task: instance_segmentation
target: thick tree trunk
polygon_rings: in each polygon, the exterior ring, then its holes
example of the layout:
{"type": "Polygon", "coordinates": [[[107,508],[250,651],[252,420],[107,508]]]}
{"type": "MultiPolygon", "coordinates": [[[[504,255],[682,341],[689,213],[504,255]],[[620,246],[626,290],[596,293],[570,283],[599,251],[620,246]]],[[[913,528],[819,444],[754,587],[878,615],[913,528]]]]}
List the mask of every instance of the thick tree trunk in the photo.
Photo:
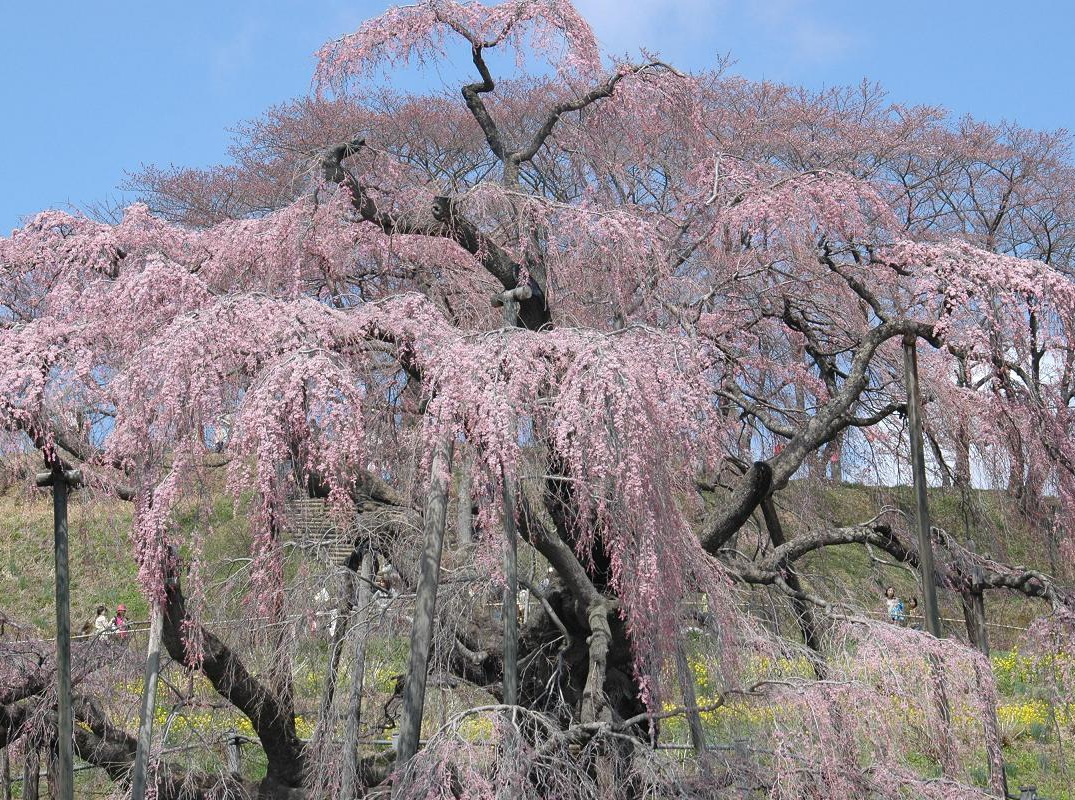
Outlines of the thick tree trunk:
{"type": "Polygon", "coordinates": [[[714,556],[735,534],[769,493],[773,483],[773,475],[771,467],[766,462],[758,461],[753,464],[742,477],[731,494],[724,503],[719,503],[703,522],[702,533],[702,543],[705,550],[714,556]]]}

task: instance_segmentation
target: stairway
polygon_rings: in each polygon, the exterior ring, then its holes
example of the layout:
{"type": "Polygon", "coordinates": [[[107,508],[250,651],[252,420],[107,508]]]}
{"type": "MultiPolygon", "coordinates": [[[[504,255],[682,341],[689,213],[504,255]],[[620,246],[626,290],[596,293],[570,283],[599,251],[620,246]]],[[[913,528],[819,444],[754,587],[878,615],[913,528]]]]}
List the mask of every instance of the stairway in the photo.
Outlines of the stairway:
{"type": "Polygon", "coordinates": [[[350,529],[342,530],[333,522],[328,513],[327,505],[324,500],[306,497],[297,497],[287,502],[285,506],[289,523],[287,527],[289,537],[299,549],[311,557],[333,566],[345,564],[353,551],[354,531],[350,529]]]}

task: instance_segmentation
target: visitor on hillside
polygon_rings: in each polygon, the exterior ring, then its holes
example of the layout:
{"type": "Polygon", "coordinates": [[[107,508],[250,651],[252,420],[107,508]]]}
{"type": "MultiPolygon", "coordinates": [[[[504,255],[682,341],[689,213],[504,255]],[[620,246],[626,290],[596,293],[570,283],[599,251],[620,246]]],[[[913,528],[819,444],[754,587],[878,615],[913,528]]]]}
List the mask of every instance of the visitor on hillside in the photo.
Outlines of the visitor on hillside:
{"type": "Polygon", "coordinates": [[[399,593],[395,586],[395,578],[394,569],[391,565],[386,563],[380,569],[374,581],[374,597],[378,610],[383,612],[388,606],[391,599],[397,597],[399,593]]]}
{"type": "Polygon", "coordinates": [[[917,597],[913,595],[909,600],[907,606],[907,613],[908,623],[911,628],[915,630],[922,630],[922,625],[920,620],[917,597]]]}
{"type": "Polygon", "coordinates": [[[517,612],[519,625],[524,624],[528,621],[529,601],[529,589],[523,588],[517,592],[517,612]]]}
{"type": "Polygon", "coordinates": [[[555,576],[555,572],[554,568],[550,566],[548,568],[545,576],[539,584],[539,592],[544,593],[548,591],[555,576]]]}
{"type": "Polygon", "coordinates": [[[898,597],[894,586],[889,586],[886,591],[886,601],[887,611],[890,621],[895,624],[903,624],[906,619],[906,613],[904,605],[898,597]]]}
{"type": "Polygon", "coordinates": [[[129,622],[126,616],[126,606],[120,602],[116,609],[116,615],[111,624],[113,629],[117,634],[121,641],[126,641],[130,633],[129,626],[129,622]]]}
{"type": "Polygon", "coordinates": [[[93,623],[93,633],[97,635],[105,635],[112,630],[112,624],[107,614],[107,607],[103,605],[99,605],[96,609],[95,619],[93,623]]]}
{"type": "Polygon", "coordinates": [[[231,415],[224,415],[218,422],[214,428],[213,439],[213,449],[215,453],[223,453],[229,438],[231,422],[231,415]]]}

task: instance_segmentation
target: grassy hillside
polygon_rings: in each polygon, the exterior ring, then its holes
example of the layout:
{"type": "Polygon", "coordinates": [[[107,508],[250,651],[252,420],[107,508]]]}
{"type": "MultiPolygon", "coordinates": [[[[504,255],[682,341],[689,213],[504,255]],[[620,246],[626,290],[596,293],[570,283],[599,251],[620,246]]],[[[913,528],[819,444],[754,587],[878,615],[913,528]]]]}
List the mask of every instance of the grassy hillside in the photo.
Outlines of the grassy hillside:
{"type": "MultiPolygon", "coordinates": [[[[86,619],[91,619],[96,606],[103,603],[113,613],[117,604],[124,603],[132,620],[147,619],[147,605],[137,585],[137,572],[131,548],[131,507],[129,503],[91,500],[75,491],[69,503],[69,558],[72,626],[77,630],[86,619]]],[[[55,630],[54,591],[54,542],[51,498],[40,493],[30,496],[8,490],[0,500],[0,609],[18,624],[28,624],[41,631],[55,630]]],[[[248,539],[245,521],[234,513],[233,501],[225,497],[216,498],[209,518],[202,523],[210,532],[206,537],[207,560],[211,565],[230,556],[241,556],[248,552],[248,539]]],[[[179,524],[190,531],[197,524],[192,512],[179,515],[179,524]]]]}
{"type": "MultiPolygon", "coordinates": [[[[1058,665],[1016,650],[1025,625],[1041,607],[1020,598],[989,598],[987,610],[995,652],[993,666],[1002,695],[999,715],[1012,788],[1035,782],[1045,798],[1075,798],[1066,777],[1075,766],[1068,755],[1075,728],[1075,710],[1050,677],[1058,665]]],[[[132,620],[146,619],[146,604],[138,590],[129,537],[131,519],[129,504],[88,502],[76,493],[70,506],[72,618],[77,629],[99,602],[113,609],[118,602],[127,604],[132,620]]],[[[0,497],[0,612],[46,636],[54,630],[51,503],[45,496],[27,497],[10,491],[0,497]]],[[[979,551],[1050,570],[1047,535],[1027,524],[1002,494],[978,492],[967,506],[957,492],[933,490],[930,499],[934,523],[959,536],[969,530],[978,542],[979,551]]],[[[791,537],[808,524],[854,524],[873,518],[881,507],[910,509],[910,490],[802,482],[791,487],[779,498],[785,524],[791,537]]],[[[826,594],[881,612],[883,587],[894,583],[905,597],[918,592],[912,573],[873,560],[863,547],[831,548],[804,561],[803,576],[826,594]]],[[[237,515],[230,498],[216,497],[209,518],[196,518],[194,511],[180,514],[179,523],[188,531],[198,524],[206,532],[207,563],[216,577],[233,572],[249,548],[249,537],[241,512],[237,515]]],[[[315,719],[327,650],[323,640],[301,647],[293,667],[300,732],[308,732],[315,719]]],[[[387,638],[374,644],[369,673],[376,695],[372,702],[377,714],[390,695],[395,676],[404,670],[406,642],[387,638]]],[[[244,722],[229,711],[211,708],[209,686],[191,692],[205,696],[205,710],[185,712],[170,723],[170,736],[199,735],[222,728],[245,732],[244,722]]],[[[430,697],[430,723],[464,707],[464,699],[442,690],[430,697]]],[[[963,636],[959,598],[941,594],[942,608],[951,635],[963,636]]],[[[136,709],[140,681],[135,668],[130,677],[126,705],[136,709]]],[[[709,721],[715,734],[741,722],[717,714],[709,721]]],[[[262,768],[252,747],[243,768],[255,775],[262,768]]],[[[661,737],[686,740],[686,732],[669,723],[661,737]]],[[[170,717],[169,697],[164,695],[157,712],[162,721],[170,717]]],[[[705,667],[692,664],[698,676],[700,695],[706,692],[705,667]]],[[[290,569],[316,570],[315,564],[297,565],[293,558],[290,569]]],[[[222,606],[213,617],[236,616],[222,606]]],[[[971,776],[983,783],[986,778],[983,756],[981,774],[971,776]]],[[[226,632],[228,638],[250,636],[247,632],[226,632]]],[[[345,691],[348,681],[345,664],[340,691],[345,691]]],[[[933,767],[925,760],[918,768],[929,772],[933,767]]],[[[90,772],[83,780],[98,781],[90,772]]],[[[236,605],[235,597],[223,605],[236,605]]]]}

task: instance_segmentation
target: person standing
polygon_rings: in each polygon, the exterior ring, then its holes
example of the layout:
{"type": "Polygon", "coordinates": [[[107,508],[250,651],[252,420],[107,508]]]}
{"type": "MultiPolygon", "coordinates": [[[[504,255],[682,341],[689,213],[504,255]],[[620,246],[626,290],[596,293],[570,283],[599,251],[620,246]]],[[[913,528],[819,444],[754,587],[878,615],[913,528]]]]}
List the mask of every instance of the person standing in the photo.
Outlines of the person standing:
{"type": "Polygon", "coordinates": [[[123,642],[129,637],[129,623],[126,617],[126,606],[120,602],[116,609],[116,615],[112,622],[112,628],[123,642]]]}
{"type": "Polygon", "coordinates": [[[111,621],[107,615],[107,607],[103,605],[99,605],[96,610],[96,614],[93,626],[93,632],[97,635],[106,635],[113,630],[111,621]]]}
{"type": "Polygon", "coordinates": [[[886,591],[886,601],[887,611],[890,621],[895,624],[902,624],[906,619],[906,615],[904,606],[902,602],[898,597],[894,586],[889,586],[886,591]]]}
{"type": "Polygon", "coordinates": [[[909,600],[907,606],[907,620],[913,630],[922,630],[921,618],[919,613],[917,597],[913,596],[909,600]]]}

